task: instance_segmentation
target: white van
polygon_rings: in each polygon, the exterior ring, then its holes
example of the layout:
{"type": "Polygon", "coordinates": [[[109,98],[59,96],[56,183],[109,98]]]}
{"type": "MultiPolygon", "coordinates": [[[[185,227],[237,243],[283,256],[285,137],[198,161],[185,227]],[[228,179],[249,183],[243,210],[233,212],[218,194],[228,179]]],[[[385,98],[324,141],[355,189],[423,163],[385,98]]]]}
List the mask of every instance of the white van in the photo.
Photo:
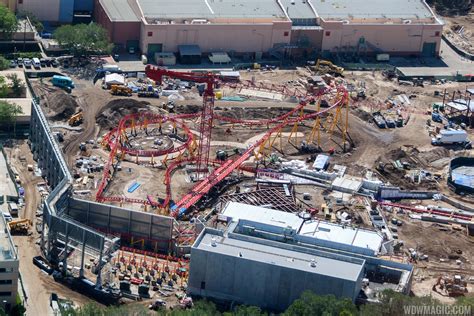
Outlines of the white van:
{"type": "Polygon", "coordinates": [[[33,67],[36,69],[41,69],[41,64],[39,59],[37,58],[33,58],[32,61],[33,67]]]}
{"type": "Polygon", "coordinates": [[[8,207],[9,213],[13,216],[18,216],[18,205],[16,203],[12,202],[8,202],[8,207]]]}

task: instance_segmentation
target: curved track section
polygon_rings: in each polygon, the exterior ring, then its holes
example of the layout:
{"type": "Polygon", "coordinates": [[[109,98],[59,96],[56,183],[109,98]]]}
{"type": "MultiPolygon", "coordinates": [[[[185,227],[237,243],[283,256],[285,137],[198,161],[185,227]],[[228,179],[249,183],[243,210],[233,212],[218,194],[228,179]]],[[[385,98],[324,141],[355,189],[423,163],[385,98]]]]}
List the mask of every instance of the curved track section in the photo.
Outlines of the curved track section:
{"type": "MultiPolygon", "coordinates": [[[[194,135],[184,121],[188,119],[194,119],[201,116],[201,113],[164,116],[166,115],[146,113],[142,112],[125,116],[119,123],[118,127],[112,130],[104,136],[102,143],[107,145],[110,149],[109,159],[104,169],[103,177],[96,195],[96,201],[103,201],[137,203],[166,209],[169,205],[172,197],[171,186],[171,178],[174,170],[184,164],[197,161],[191,150],[189,157],[178,159],[168,165],[165,174],[166,196],[163,204],[158,203],[148,196],[146,200],[123,197],[108,197],[103,195],[115,169],[114,161],[119,161],[119,152],[134,156],[145,157],[156,157],[177,152],[183,152],[190,147],[194,139],[194,135]],[[125,144],[126,130],[141,127],[145,128],[149,124],[161,124],[169,122],[183,130],[186,136],[186,142],[179,146],[164,150],[139,150],[128,148],[125,144]]],[[[214,115],[214,119],[225,122],[250,126],[262,125],[273,126],[262,138],[253,144],[240,156],[236,160],[218,161],[209,161],[214,165],[219,165],[207,177],[195,185],[193,189],[170,208],[172,216],[177,217],[183,214],[194,205],[217,184],[237,169],[253,172],[252,168],[245,167],[241,165],[251,157],[256,149],[267,141],[284,127],[321,116],[336,108],[345,106],[348,101],[348,93],[344,87],[340,86],[331,91],[327,90],[310,96],[305,92],[296,89],[293,91],[285,87],[258,85],[248,82],[239,85],[231,84],[225,84],[235,89],[242,88],[250,88],[276,91],[286,96],[300,98],[300,103],[291,110],[284,114],[275,118],[260,120],[251,120],[237,119],[218,115],[214,115]],[[307,114],[303,114],[303,109],[312,102],[320,102],[323,97],[328,97],[330,106],[319,111],[307,114]]]]}

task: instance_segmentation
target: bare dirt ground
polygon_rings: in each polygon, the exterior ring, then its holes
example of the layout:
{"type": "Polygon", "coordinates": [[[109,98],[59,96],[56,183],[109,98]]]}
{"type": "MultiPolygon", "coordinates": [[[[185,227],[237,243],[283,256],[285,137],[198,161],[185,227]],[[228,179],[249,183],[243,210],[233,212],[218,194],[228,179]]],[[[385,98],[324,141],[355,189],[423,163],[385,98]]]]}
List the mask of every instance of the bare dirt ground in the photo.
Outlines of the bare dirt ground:
{"type": "MultiPolygon", "coordinates": [[[[331,158],[331,164],[345,164],[349,175],[364,176],[367,171],[372,171],[385,181],[410,189],[437,189],[450,196],[455,195],[446,187],[444,177],[436,184],[430,183],[412,184],[405,180],[405,174],[390,170],[382,175],[376,168],[380,162],[387,163],[400,159],[411,162],[415,168],[444,174],[450,158],[471,153],[452,148],[444,150],[431,146],[427,120],[431,118],[427,113],[431,108],[432,102],[441,102],[444,89],[450,94],[457,91],[465,91],[466,85],[461,83],[425,84],[425,87],[403,86],[394,81],[385,80],[379,72],[347,72],[345,79],[356,86],[365,86],[367,99],[352,102],[349,117],[349,134],[356,147],[348,153],[343,153],[338,145],[341,136],[336,133],[332,140],[322,132],[322,146],[325,151],[335,147],[336,151],[331,158]],[[402,93],[410,98],[410,104],[405,104],[402,111],[408,122],[403,128],[389,129],[380,129],[373,123],[372,112],[387,109],[386,102],[388,98],[395,99],[402,93]]],[[[122,116],[138,111],[162,112],[161,105],[167,99],[148,99],[115,97],[91,82],[81,81],[72,96],[77,104],[74,110],[80,107],[84,112],[84,122],[81,126],[81,131],[68,131],[63,146],[64,153],[71,168],[78,154],[78,145],[90,139],[96,139],[115,126],[122,116]]],[[[445,265],[438,265],[439,259],[447,257],[456,247],[463,250],[465,275],[472,275],[470,263],[474,257],[471,251],[472,239],[461,232],[440,230],[437,226],[403,218],[405,223],[400,232],[400,238],[404,240],[407,246],[419,249],[430,256],[430,261],[417,266],[426,277],[419,277],[414,283],[414,293],[419,294],[430,294],[433,279],[440,273],[454,274],[456,266],[451,262],[445,265]],[[433,235],[438,237],[433,243],[433,235]]],[[[131,159],[122,162],[122,171],[117,173],[106,195],[129,195],[126,190],[134,180],[142,184],[130,197],[145,199],[148,194],[158,197],[165,197],[165,187],[163,183],[164,169],[137,165],[131,159]]],[[[216,101],[215,113],[236,118],[259,119],[275,117],[295,107],[296,103],[258,100],[241,102],[216,101]]],[[[245,144],[267,131],[267,126],[247,127],[216,122],[213,130],[211,158],[214,159],[216,149],[232,149],[237,144],[245,144]]],[[[308,73],[304,68],[295,71],[241,72],[244,79],[299,87],[299,79],[308,73]]],[[[202,101],[197,92],[183,92],[184,100],[176,101],[176,113],[195,113],[199,111],[202,101]]],[[[182,168],[174,173],[172,180],[173,198],[177,199],[193,187],[182,168]]],[[[306,159],[310,155],[298,153],[295,147],[283,139],[283,152],[274,146],[273,151],[287,159],[306,159]]],[[[99,148],[89,148],[89,153],[107,160],[108,152],[99,148]]],[[[313,122],[307,122],[297,130],[305,135],[309,133],[313,122]]],[[[49,119],[67,125],[66,116],[58,118],[53,110],[49,119]]],[[[318,197],[311,201],[310,206],[319,207],[323,200],[318,197]]],[[[300,199],[303,192],[313,192],[312,188],[303,187],[298,189],[300,199]]],[[[190,128],[196,131],[198,126],[194,121],[189,123],[190,128]]],[[[143,206],[122,205],[144,211],[143,206]]],[[[94,178],[100,181],[101,174],[96,174],[94,178]]],[[[314,194],[319,196],[321,190],[315,189],[314,194]]],[[[308,110],[315,110],[315,106],[308,106],[308,110]]],[[[284,132],[290,132],[290,126],[284,132]]],[[[472,139],[473,131],[469,130],[472,139]]]]}
{"type": "Polygon", "coordinates": [[[31,229],[32,235],[28,236],[14,236],[13,240],[19,252],[20,264],[20,271],[25,288],[27,299],[25,302],[26,311],[26,315],[52,315],[52,311],[49,306],[50,293],[56,293],[62,298],[67,298],[73,300],[76,304],[81,305],[89,301],[89,299],[55,282],[51,276],[49,276],[33,265],[32,260],[34,256],[40,255],[39,246],[35,243],[41,238],[34,228],[38,218],[35,216],[36,210],[41,201],[36,185],[44,180],[40,177],[36,177],[32,172],[27,170],[27,164],[34,164],[33,158],[30,150],[26,142],[22,142],[15,148],[8,148],[7,151],[12,151],[11,162],[18,172],[23,186],[25,190],[25,207],[18,217],[30,219],[33,223],[33,227],[31,229]],[[19,157],[25,157],[27,162],[21,162],[19,157]]]}
{"type": "Polygon", "coordinates": [[[472,9],[470,13],[464,16],[450,17],[442,17],[446,24],[444,28],[444,34],[457,46],[467,52],[473,54],[474,52],[474,12],[472,9]]]}

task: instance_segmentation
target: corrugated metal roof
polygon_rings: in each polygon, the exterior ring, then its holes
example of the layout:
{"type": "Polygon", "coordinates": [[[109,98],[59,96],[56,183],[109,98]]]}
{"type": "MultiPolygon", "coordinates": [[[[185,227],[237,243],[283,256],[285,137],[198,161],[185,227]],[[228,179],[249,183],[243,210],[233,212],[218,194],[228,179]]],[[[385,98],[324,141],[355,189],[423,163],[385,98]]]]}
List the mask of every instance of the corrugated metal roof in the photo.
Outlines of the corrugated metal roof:
{"type": "Polygon", "coordinates": [[[424,19],[434,17],[422,0],[392,0],[388,1],[374,0],[312,0],[312,3],[320,17],[327,19],[336,19],[341,20],[354,18],[358,19],[369,18],[419,19],[424,19]]]}
{"type": "Polygon", "coordinates": [[[313,237],[318,239],[364,248],[368,248],[378,253],[384,238],[376,232],[358,228],[344,227],[340,225],[318,220],[313,221],[305,222],[301,228],[299,235],[313,237]]]}
{"type": "Polygon", "coordinates": [[[298,231],[304,220],[295,214],[284,212],[272,209],[235,202],[229,202],[222,212],[223,215],[232,219],[232,221],[236,221],[240,219],[268,225],[276,226],[282,228],[290,227],[295,230],[298,231]]]}
{"type": "Polygon", "coordinates": [[[317,17],[316,16],[307,0],[280,0],[286,11],[288,15],[291,19],[314,19],[317,17]]]}
{"type": "Polygon", "coordinates": [[[205,251],[235,257],[240,257],[246,260],[250,260],[297,270],[348,280],[356,281],[361,273],[365,263],[365,260],[339,256],[333,254],[329,255],[331,257],[325,257],[323,252],[314,251],[315,254],[297,251],[296,249],[287,249],[261,243],[245,241],[217,235],[205,232],[203,238],[196,244],[192,247],[205,251]],[[311,260],[316,261],[316,267],[311,266],[311,260]],[[214,241],[216,246],[211,246],[214,241]]]}
{"type": "Polygon", "coordinates": [[[137,0],[144,13],[145,17],[152,18],[192,18],[196,19],[221,17],[224,18],[257,18],[280,17],[286,17],[283,11],[276,1],[272,0],[182,0],[178,1],[164,0],[137,0]]]}
{"type": "Polygon", "coordinates": [[[139,19],[134,12],[130,6],[127,0],[100,0],[100,3],[106,12],[111,21],[120,22],[138,22],[139,19]]]}

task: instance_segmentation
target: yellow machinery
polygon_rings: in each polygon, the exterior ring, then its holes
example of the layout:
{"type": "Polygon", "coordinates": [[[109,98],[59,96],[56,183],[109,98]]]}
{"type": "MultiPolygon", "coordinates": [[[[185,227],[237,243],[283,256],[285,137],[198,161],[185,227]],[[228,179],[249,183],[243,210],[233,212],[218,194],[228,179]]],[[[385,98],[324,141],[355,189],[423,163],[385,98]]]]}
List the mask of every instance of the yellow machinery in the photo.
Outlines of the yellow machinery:
{"type": "Polygon", "coordinates": [[[68,123],[70,126],[74,126],[79,125],[82,123],[83,119],[83,112],[81,111],[77,113],[76,113],[69,118],[68,123]]]}
{"type": "Polygon", "coordinates": [[[112,85],[111,88],[111,94],[116,95],[127,96],[131,96],[132,94],[132,89],[129,88],[129,87],[117,85],[112,85]]]}
{"type": "Polygon", "coordinates": [[[316,65],[312,69],[320,74],[326,74],[326,73],[338,76],[343,76],[344,68],[339,66],[334,65],[332,62],[326,60],[318,59],[316,65]]]}
{"type": "Polygon", "coordinates": [[[19,219],[9,222],[8,223],[8,224],[11,234],[28,234],[29,229],[32,224],[32,222],[28,219],[19,219]]]}

